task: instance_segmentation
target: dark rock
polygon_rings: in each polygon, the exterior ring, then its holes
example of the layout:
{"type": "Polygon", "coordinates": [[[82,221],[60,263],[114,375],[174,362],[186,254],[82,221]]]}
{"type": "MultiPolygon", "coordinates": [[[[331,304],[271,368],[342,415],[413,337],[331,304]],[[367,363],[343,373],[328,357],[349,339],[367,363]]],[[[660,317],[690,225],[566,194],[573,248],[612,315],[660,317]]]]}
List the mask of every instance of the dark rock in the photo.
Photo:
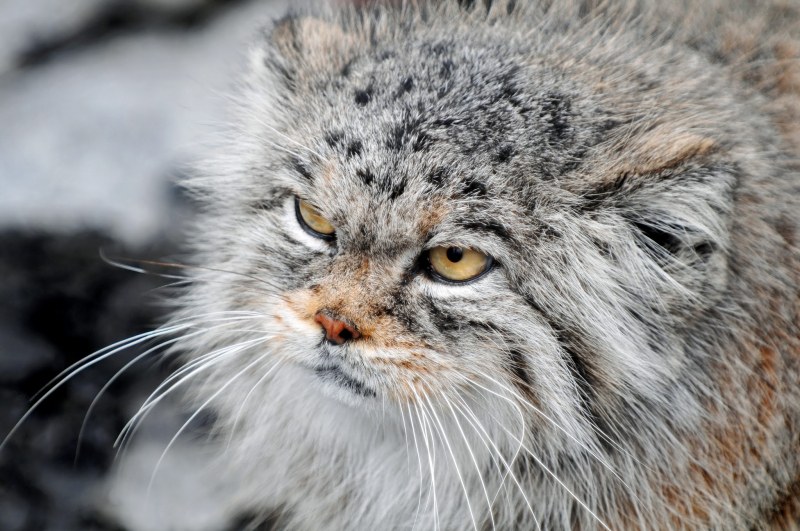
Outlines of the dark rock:
{"type": "MultiPolygon", "coordinates": [[[[108,237],[92,232],[63,236],[0,231],[0,404],[0,438],[4,437],[32,405],[31,397],[48,385],[62,370],[108,344],[152,328],[159,318],[152,300],[152,290],[169,281],[116,268],[101,260],[99,249],[129,257],[162,257],[164,249],[130,250],[118,248],[108,237]]],[[[152,389],[163,376],[147,365],[128,369],[97,403],[83,430],[79,454],[78,440],[87,410],[101,388],[140,351],[120,353],[70,378],[31,411],[0,452],[0,529],[119,530],[92,515],[87,500],[92,487],[104,476],[114,458],[113,443],[133,406],[129,397],[141,395],[141,389],[152,389]]]]}

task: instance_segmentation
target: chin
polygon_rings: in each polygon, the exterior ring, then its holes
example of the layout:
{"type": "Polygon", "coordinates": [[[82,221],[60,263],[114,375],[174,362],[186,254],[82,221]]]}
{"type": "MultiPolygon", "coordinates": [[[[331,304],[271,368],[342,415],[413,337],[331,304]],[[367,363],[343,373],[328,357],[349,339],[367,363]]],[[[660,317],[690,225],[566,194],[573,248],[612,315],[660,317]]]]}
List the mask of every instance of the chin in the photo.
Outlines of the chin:
{"type": "Polygon", "coordinates": [[[351,407],[368,408],[373,407],[380,402],[378,393],[362,381],[347,374],[338,366],[322,366],[314,369],[313,373],[316,383],[323,394],[351,407]]]}

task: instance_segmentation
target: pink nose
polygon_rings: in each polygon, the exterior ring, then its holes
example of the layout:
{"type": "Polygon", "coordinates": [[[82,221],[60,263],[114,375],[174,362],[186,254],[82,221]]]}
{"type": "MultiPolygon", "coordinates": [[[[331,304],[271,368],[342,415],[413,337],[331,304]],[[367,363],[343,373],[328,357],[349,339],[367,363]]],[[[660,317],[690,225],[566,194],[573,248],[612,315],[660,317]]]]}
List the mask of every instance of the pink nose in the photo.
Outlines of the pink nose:
{"type": "Polygon", "coordinates": [[[340,345],[350,340],[358,339],[361,335],[355,326],[342,318],[336,316],[325,310],[320,310],[315,317],[315,321],[320,324],[325,331],[325,336],[328,341],[335,344],[340,345]]]}

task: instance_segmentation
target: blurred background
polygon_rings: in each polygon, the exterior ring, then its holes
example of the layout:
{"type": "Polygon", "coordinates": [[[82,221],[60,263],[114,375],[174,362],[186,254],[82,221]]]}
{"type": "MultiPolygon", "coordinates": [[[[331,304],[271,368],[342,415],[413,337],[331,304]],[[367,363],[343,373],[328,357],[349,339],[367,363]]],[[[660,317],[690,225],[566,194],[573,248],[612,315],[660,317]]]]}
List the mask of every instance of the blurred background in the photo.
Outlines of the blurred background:
{"type": "Polygon", "coordinates": [[[186,417],[174,403],[158,407],[122,459],[117,457],[113,442],[125,424],[170,369],[169,363],[152,357],[122,372],[97,403],[83,433],[79,454],[77,442],[85,414],[101,388],[143,349],[132,348],[84,370],[56,389],[15,429],[37,392],[64,369],[98,349],[155,327],[164,319],[158,304],[159,288],[170,280],[116,268],[102,261],[100,253],[137,259],[158,259],[171,256],[180,248],[181,227],[193,209],[174,183],[190,171],[214,130],[226,117],[225,96],[242,69],[244,52],[260,26],[285,12],[287,0],[0,0],[0,440],[14,430],[0,451],[0,531],[55,530],[219,530],[247,528],[247,515],[232,514],[223,496],[205,476],[203,448],[191,430],[176,443],[153,482],[149,498],[145,499],[155,463],[186,417]]]}

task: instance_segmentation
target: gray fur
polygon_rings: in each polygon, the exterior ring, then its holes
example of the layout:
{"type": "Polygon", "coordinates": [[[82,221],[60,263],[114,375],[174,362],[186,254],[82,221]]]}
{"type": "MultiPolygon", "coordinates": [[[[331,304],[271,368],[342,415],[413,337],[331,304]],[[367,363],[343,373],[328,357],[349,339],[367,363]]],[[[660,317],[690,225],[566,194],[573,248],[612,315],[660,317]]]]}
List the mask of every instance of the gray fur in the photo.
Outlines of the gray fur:
{"type": "Polygon", "coordinates": [[[662,8],[647,2],[476,2],[471,7],[447,1],[322,10],[277,21],[253,48],[250,72],[240,92],[238,121],[207,166],[207,176],[188,185],[206,207],[193,233],[198,269],[175,317],[199,321],[213,312],[249,312],[237,326],[217,326],[178,343],[190,362],[210,353],[190,380],[196,407],[213,407],[226,443],[221,466],[236,478],[240,503],[293,529],[419,529],[782,528],[798,518],[800,407],[798,133],[798,5],[793,2],[757,7],[751,2],[680,2],[662,8]],[[470,284],[446,285],[429,276],[419,256],[436,245],[464,245],[493,255],[497,267],[470,284]],[[328,347],[307,309],[327,305],[363,327],[374,323],[373,338],[328,347]],[[313,203],[338,230],[334,244],[314,239],[299,228],[290,204],[297,195],[313,203]],[[335,362],[370,392],[321,380],[313,368],[335,362]],[[749,27],[771,30],[747,41],[749,27]]]}

